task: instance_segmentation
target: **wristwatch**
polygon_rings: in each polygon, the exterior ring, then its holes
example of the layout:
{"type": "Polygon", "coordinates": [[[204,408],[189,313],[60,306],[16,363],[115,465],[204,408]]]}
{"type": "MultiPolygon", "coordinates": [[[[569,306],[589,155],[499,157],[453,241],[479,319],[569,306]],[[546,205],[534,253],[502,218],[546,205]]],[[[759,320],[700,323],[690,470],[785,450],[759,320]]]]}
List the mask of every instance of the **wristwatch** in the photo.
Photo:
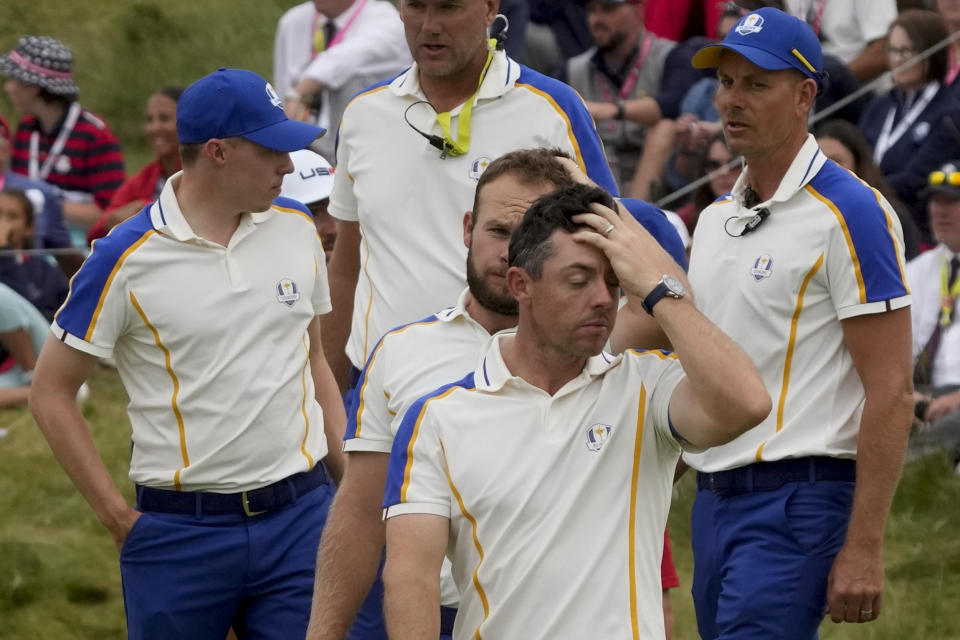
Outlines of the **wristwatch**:
{"type": "Polygon", "coordinates": [[[640,304],[648,314],[653,315],[653,308],[663,297],[667,296],[678,299],[686,295],[686,289],[680,280],[673,276],[665,274],[654,288],[644,299],[640,304]]]}

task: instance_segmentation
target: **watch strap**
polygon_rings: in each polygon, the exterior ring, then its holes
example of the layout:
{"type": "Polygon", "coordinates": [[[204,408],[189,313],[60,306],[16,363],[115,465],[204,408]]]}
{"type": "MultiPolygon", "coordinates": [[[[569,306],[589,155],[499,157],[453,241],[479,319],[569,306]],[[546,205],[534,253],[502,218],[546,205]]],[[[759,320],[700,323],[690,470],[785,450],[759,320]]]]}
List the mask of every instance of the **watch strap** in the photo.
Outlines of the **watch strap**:
{"type": "Polygon", "coordinates": [[[646,312],[652,316],[653,314],[653,307],[664,297],[670,292],[669,287],[661,280],[642,301],[641,305],[646,312]]]}

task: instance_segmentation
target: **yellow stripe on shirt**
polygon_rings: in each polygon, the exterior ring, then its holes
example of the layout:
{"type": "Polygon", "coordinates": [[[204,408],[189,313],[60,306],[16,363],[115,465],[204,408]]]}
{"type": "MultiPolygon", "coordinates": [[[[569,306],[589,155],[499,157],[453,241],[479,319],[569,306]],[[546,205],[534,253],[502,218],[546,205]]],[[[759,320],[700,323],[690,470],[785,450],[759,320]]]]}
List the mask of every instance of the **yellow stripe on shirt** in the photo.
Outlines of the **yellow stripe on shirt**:
{"type": "Polygon", "coordinates": [[[165,360],[165,367],[172,382],[171,406],[178,425],[180,447],[182,459],[182,467],[174,473],[174,485],[177,492],[182,489],[180,481],[181,471],[190,466],[190,464],[185,437],[185,428],[183,418],[179,408],[178,399],[180,386],[178,378],[173,370],[170,352],[163,343],[157,330],[147,317],[134,294],[130,291],[129,296],[132,304],[146,326],[152,333],[157,347],[163,352],[165,360]]]}

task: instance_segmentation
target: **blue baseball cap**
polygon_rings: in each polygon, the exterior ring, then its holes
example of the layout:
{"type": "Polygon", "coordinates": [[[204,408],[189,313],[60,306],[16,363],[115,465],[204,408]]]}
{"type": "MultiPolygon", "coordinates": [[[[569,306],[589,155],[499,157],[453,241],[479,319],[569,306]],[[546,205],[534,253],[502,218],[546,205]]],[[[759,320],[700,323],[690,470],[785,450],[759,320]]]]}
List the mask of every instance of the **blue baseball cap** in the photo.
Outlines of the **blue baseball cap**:
{"type": "Polygon", "coordinates": [[[258,74],[248,70],[221,68],[190,85],[183,93],[177,105],[177,128],[180,144],[203,143],[210,139],[239,136],[273,150],[289,152],[306,148],[317,138],[325,134],[324,128],[289,119],[284,113],[282,100],[270,84],[258,74]]]}
{"type": "Polygon", "coordinates": [[[772,7],[766,7],[746,14],[731,28],[721,43],[708,45],[700,49],[692,58],[692,65],[696,68],[713,68],[718,66],[721,53],[725,50],[731,50],[743,56],[758,67],[768,70],[796,69],[817,82],[820,87],[824,78],[822,52],[819,40],[807,23],[800,19],[772,7]]]}

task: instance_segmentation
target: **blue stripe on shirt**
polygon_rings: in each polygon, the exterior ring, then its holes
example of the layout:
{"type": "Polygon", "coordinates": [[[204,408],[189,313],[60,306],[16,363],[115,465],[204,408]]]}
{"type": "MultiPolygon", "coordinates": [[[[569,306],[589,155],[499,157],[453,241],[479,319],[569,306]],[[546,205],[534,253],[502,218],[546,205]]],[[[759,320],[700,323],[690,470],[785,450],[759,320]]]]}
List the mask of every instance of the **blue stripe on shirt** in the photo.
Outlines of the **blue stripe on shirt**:
{"type": "Polygon", "coordinates": [[[114,228],[110,234],[94,242],[91,253],[71,281],[70,294],[65,304],[58,312],[55,318],[58,325],[72,335],[84,339],[100,300],[111,276],[125,252],[145,235],[153,231],[148,204],[140,213],[114,228]]]}
{"type": "Polygon", "coordinates": [[[810,182],[810,186],[835,205],[846,225],[861,269],[867,303],[893,299],[907,295],[908,291],[898,256],[901,250],[895,244],[888,225],[887,214],[881,206],[874,191],[834,162],[828,161],[810,182]]]}
{"type": "Polygon", "coordinates": [[[476,387],[474,378],[475,374],[471,372],[459,381],[447,384],[430,393],[423,396],[410,406],[403,418],[393,443],[386,482],[383,509],[400,503],[405,474],[411,451],[411,444],[423,413],[431,400],[445,393],[453,387],[459,387],[470,390],[476,387]]]}
{"type": "Polygon", "coordinates": [[[675,228],[660,209],[642,200],[631,198],[621,198],[620,202],[632,215],[658,242],[671,257],[686,270],[687,260],[683,242],[675,228]]]}
{"type": "Polygon", "coordinates": [[[618,194],[615,181],[607,163],[601,142],[592,119],[582,99],[571,87],[559,81],[520,65],[521,71],[517,83],[527,84],[549,95],[567,116],[586,168],[586,172],[593,181],[613,195],[618,194]]]}

